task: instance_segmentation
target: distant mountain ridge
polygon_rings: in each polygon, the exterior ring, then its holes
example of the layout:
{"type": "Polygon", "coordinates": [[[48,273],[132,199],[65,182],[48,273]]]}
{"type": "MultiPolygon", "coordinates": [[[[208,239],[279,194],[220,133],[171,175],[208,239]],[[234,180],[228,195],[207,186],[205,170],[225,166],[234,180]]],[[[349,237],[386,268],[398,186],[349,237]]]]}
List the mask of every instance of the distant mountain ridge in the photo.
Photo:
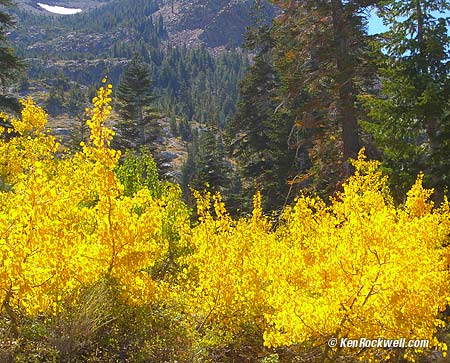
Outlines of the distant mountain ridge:
{"type": "MultiPolygon", "coordinates": [[[[161,15],[167,28],[168,41],[175,45],[197,46],[203,45],[209,48],[235,48],[241,46],[246,29],[253,21],[252,11],[256,0],[160,0],[155,2],[158,9],[153,15],[156,19],[161,15]]],[[[27,13],[38,15],[56,15],[43,9],[38,3],[55,6],[81,9],[84,16],[93,10],[103,6],[110,7],[117,6],[117,2],[126,3],[131,0],[16,0],[19,9],[27,13]]],[[[268,6],[267,17],[271,18],[274,14],[273,8],[268,6]]]]}

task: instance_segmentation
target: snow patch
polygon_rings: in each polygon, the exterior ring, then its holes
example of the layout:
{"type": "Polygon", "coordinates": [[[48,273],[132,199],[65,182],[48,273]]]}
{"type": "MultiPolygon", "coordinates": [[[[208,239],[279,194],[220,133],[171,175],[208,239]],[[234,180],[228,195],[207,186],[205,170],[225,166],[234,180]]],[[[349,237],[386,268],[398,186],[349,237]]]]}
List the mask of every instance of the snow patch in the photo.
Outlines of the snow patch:
{"type": "Polygon", "coordinates": [[[41,3],[38,3],[39,6],[44,9],[50,12],[63,15],[70,15],[82,12],[82,9],[71,8],[67,8],[59,6],[53,6],[41,3]]]}

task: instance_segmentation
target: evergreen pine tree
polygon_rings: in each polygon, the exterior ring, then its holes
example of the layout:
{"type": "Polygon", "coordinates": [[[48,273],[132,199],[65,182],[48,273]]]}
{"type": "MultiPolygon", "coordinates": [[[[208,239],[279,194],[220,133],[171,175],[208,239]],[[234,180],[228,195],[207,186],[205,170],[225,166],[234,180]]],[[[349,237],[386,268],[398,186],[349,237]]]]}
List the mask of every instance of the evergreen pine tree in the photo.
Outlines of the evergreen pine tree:
{"type": "Polygon", "coordinates": [[[296,150],[288,148],[288,138],[293,125],[293,118],[285,109],[277,110],[281,85],[279,75],[273,64],[273,53],[274,41],[269,27],[263,26],[253,30],[248,35],[247,46],[258,52],[251,67],[240,84],[240,95],[237,107],[237,112],[226,128],[228,143],[233,156],[238,162],[238,172],[242,183],[240,196],[235,195],[233,199],[241,199],[241,209],[246,210],[251,209],[252,196],[258,189],[262,194],[266,209],[278,209],[284,204],[290,188],[288,182],[301,170],[305,170],[307,164],[303,165],[299,163],[302,150],[296,156],[296,150]]]}
{"type": "Polygon", "coordinates": [[[89,135],[89,129],[86,123],[85,118],[85,110],[88,105],[86,91],[84,91],[80,88],[79,84],[75,84],[70,88],[65,106],[68,114],[71,119],[70,147],[75,150],[79,150],[81,142],[87,142],[89,135]]]}
{"type": "Polygon", "coordinates": [[[225,148],[217,131],[210,129],[200,129],[193,133],[193,141],[188,149],[188,158],[183,168],[182,182],[184,191],[189,193],[189,187],[198,190],[202,190],[206,188],[212,191],[220,191],[225,197],[225,201],[230,187],[232,169],[226,154],[225,148]]]}
{"type": "Polygon", "coordinates": [[[173,137],[177,137],[179,134],[178,125],[176,117],[174,114],[171,114],[169,118],[169,128],[171,133],[173,137]]]}
{"type": "Polygon", "coordinates": [[[181,136],[184,141],[188,142],[192,140],[192,131],[189,123],[186,117],[183,117],[178,124],[178,132],[181,136]]]}
{"type": "Polygon", "coordinates": [[[0,111],[11,111],[18,112],[19,108],[20,108],[16,98],[11,96],[8,91],[11,82],[16,76],[18,71],[23,68],[23,64],[14,53],[14,51],[11,47],[7,39],[7,33],[14,27],[15,23],[13,17],[3,9],[7,7],[11,7],[13,3],[11,0],[0,0],[0,111]]]}
{"type": "Polygon", "coordinates": [[[153,94],[149,67],[140,60],[139,57],[135,56],[125,70],[122,76],[116,92],[115,107],[120,116],[121,121],[118,125],[118,130],[123,144],[129,147],[135,147],[141,145],[145,145],[149,138],[146,132],[146,124],[153,119],[150,117],[146,117],[146,112],[151,105],[155,98],[153,94]]]}
{"type": "Polygon", "coordinates": [[[85,92],[84,93],[79,84],[74,84],[69,90],[65,106],[67,112],[70,117],[78,117],[84,115],[87,104],[87,98],[85,92]]]}
{"type": "Polygon", "coordinates": [[[429,0],[391,0],[384,2],[378,13],[390,29],[381,38],[378,64],[381,76],[381,93],[379,97],[363,97],[363,101],[370,111],[372,122],[365,124],[366,128],[373,133],[378,146],[383,152],[385,164],[392,172],[392,181],[395,185],[396,194],[401,194],[410,188],[419,172],[424,171],[430,185],[439,189],[441,194],[445,186],[450,186],[449,138],[450,134],[449,114],[450,84],[449,76],[450,68],[449,36],[447,26],[449,19],[444,13],[450,10],[450,2],[429,0]]]}
{"type": "Polygon", "coordinates": [[[62,92],[58,89],[54,87],[53,86],[50,90],[49,94],[45,103],[45,108],[48,113],[52,116],[57,116],[64,112],[64,100],[62,92]]]}
{"type": "Polygon", "coordinates": [[[361,93],[361,85],[369,79],[373,70],[370,67],[370,58],[366,50],[368,42],[366,26],[367,16],[364,11],[377,0],[346,1],[336,0],[274,1],[283,11],[276,21],[273,33],[276,40],[276,62],[285,91],[279,103],[279,109],[286,108],[295,112],[295,128],[290,140],[293,147],[308,144],[310,158],[313,163],[310,173],[312,181],[316,184],[316,191],[325,188],[325,195],[334,192],[342,180],[351,173],[349,158],[356,158],[361,145],[358,122],[359,112],[356,102],[356,96],[361,93]]]}

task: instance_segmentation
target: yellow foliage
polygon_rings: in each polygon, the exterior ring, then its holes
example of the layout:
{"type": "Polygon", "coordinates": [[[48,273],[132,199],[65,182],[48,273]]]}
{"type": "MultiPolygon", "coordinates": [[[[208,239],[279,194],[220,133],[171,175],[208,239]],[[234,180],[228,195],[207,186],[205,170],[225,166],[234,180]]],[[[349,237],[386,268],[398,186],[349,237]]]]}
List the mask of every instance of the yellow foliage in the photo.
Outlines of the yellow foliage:
{"type": "MultiPolygon", "coordinates": [[[[436,329],[444,324],[438,317],[449,299],[448,268],[450,260],[447,247],[450,233],[450,208],[447,200],[437,209],[429,199],[433,191],[423,189],[421,174],[410,191],[404,207],[394,205],[378,162],[366,160],[363,150],[353,163],[356,170],[343,186],[343,192],[327,203],[319,198],[301,195],[292,207],[286,208],[275,226],[262,212],[260,194],[255,195],[253,214],[247,218],[234,219],[228,214],[220,195],[196,193],[199,221],[191,228],[186,210],[178,208],[180,196],[179,188],[171,187],[157,200],[146,187],[128,197],[114,171],[121,153],[109,147],[114,132],[104,125],[111,110],[111,85],[105,85],[99,91],[89,112],[90,142],[74,155],[55,156],[58,145],[54,138],[45,132],[46,114],[30,100],[23,101],[24,108],[21,120],[11,120],[14,137],[0,139],[0,299],[6,306],[17,307],[30,314],[57,312],[61,302],[76,299],[81,287],[91,285],[107,276],[118,282],[124,301],[131,304],[169,303],[179,309],[205,341],[219,344],[248,329],[262,335],[266,346],[321,347],[331,360],[337,353],[375,361],[387,359],[389,351],[377,349],[363,350],[327,348],[327,342],[331,337],[357,339],[429,339],[433,346],[446,350],[435,338],[436,329]],[[164,259],[172,260],[178,255],[180,269],[173,277],[164,279],[155,270],[164,259]]],[[[406,351],[405,356],[413,360],[415,351],[406,351]]]]}
{"type": "Polygon", "coordinates": [[[20,307],[31,314],[48,311],[56,312],[58,302],[65,296],[75,296],[80,287],[92,284],[105,276],[115,278],[123,288],[123,296],[131,302],[151,301],[157,292],[156,287],[150,276],[150,270],[157,260],[167,253],[169,242],[162,230],[163,220],[167,214],[165,204],[180,196],[175,189],[166,193],[162,201],[152,198],[150,191],[144,188],[132,197],[123,196],[123,187],[113,171],[121,153],[108,147],[114,132],[103,125],[110,111],[111,89],[109,85],[100,89],[90,112],[91,145],[84,145],[82,152],[60,158],[55,157],[57,145],[53,137],[43,132],[46,121],[46,114],[30,101],[25,101],[21,120],[12,120],[13,129],[19,136],[0,141],[0,161],[3,189],[0,196],[0,301],[4,301],[7,296],[12,296],[7,304],[20,307]]]}
{"type": "MultiPolygon", "coordinates": [[[[448,239],[449,225],[448,202],[433,212],[428,201],[432,191],[423,190],[420,176],[408,196],[406,211],[394,206],[387,191],[386,180],[377,170],[377,162],[365,162],[364,157],[361,153],[359,159],[354,162],[356,173],[344,184],[344,192],[328,206],[321,201],[302,196],[291,210],[287,210],[283,217],[285,224],[277,231],[283,235],[277,241],[279,253],[268,266],[274,273],[269,300],[272,310],[266,317],[270,327],[265,334],[265,341],[268,346],[305,344],[313,339],[315,345],[325,345],[330,337],[356,339],[363,338],[372,339],[434,339],[438,312],[444,310],[449,296],[447,261],[448,249],[442,247],[448,239]]],[[[366,355],[377,353],[369,350],[366,355]]]]}
{"type": "MultiPolygon", "coordinates": [[[[0,138],[0,189],[5,190],[7,185],[12,185],[26,173],[40,167],[42,161],[52,159],[58,147],[54,137],[43,132],[47,119],[46,113],[41,109],[31,100],[29,99],[20,101],[24,107],[22,111],[22,117],[20,120],[10,119],[13,129],[8,131],[8,133],[16,132],[19,136],[13,138],[9,141],[0,138]]],[[[9,119],[4,115],[0,115],[4,119],[9,119]]]]}
{"type": "Polygon", "coordinates": [[[47,122],[47,115],[44,110],[39,107],[30,99],[20,101],[23,107],[22,113],[22,118],[18,120],[16,119],[12,119],[11,122],[15,132],[20,133],[18,134],[23,135],[27,133],[32,134],[30,133],[38,134],[43,131],[45,126],[47,122]]]}
{"type": "MultiPolygon", "coordinates": [[[[255,207],[252,218],[235,221],[226,213],[219,196],[215,195],[213,209],[209,203],[210,195],[202,198],[198,194],[200,222],[187,237],[195,252],[186,260],[190,267],[192,312],[202,326],[218,324],[234,332],[244,325],[252,324],[264,330],[265,345],[272,347],[297,345],[305,347],[322,346],[330,359],[336,354],[345,354],[360,359],[379,361],[381,356],[387,359],[388,350],[328,349],[327,342],[330,338],[371,339],[430,339],[430,344],[441,349],[446,347],[433,338],[440,323],[438,313],[445,308],[449,296],[448,275],[448,248],[444,247],[447,243],[450,230],[449,206],[447,201],[438,209],[433,210],[429,198],[432,192],[422,188],[421,175],[409,194],[405,209],[394,206],[387,187],[387,179],[378,170],[379,162],[366,161],[363,150],[353,164],[357,172],[344,184],[344,191],[328,205],[319,198],[300,196],[294,206],[285,210],[275,231],[261,212],[258,194],[255,198],[255,207]]],[[[407,357],[415,357],[411,351],[407,357]]]]}
{"type": "Polygon", "coordinates": [[[226,329],[237,333],[242,323],[250,323],[261,327],[264,321],[262,314],[266,306],[264,295],[266,280],[260,277],[264,274],[264,268],[270,260],[270,256],[264,247],[273,245],[274,241],[270,239],[270,224],[262,215],[260,195],[255,196],[255,207],[252,218],[235,221],[226,212],[220,195],[214,195],[212,207],[210,201],[211,197],[208,192],[204,197],[196,192],[200,224],[193,229],[189,235],[183,235],[187,240],[186,244],[192,246],[196,252],[186,258],[186,263],[189,267],[188,275],[191,295],[190,312],[197,320],[199,327],[210,327],[212,322],[218,323],[226,329]]]}

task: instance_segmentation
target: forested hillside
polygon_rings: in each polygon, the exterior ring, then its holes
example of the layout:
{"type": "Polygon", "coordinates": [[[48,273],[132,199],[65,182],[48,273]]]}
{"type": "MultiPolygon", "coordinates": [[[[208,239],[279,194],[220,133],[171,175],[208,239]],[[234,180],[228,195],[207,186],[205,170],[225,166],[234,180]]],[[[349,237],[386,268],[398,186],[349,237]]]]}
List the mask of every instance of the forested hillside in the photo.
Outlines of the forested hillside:
{"type": "MultiPolygon", "coordinates": [[[[20,96],[32,95],[51,115],[50,123],[64,139],[66,144],[77,145],[85,132],[80,121],[88,100],[92,98],[99,80],[105,75],[114,84],[119,85],[122,76],[133,58],[137,57],[148,66],[153,100],[148,106],[154,109],[151,129],[147,133],[162,173],[184,183],[187,191],[190,176],[182,175],[181,165],[187,160],[188,145],[194,140],[197,129],[213,128],[222,130],[235,112],[238,93],[238,84],[248,65],[248,55],[240,47],[246,27],[252,23],[254,5],[249,1],[224,2],[212,1],[207,3],[178,1],[170,2],[140,0],[136,1],[111,1],[95,4],[73,3],[86,10],[81,13],[71,16],[62,16],[44,12],[38,5],[23,1],[13,12],[18,18],[18,26],[10,36],[19,54],[27,64],[27,74],[20,79],[18,91],[20,96]],[[29,11],[30,4],[38,7],[40,11],[29,11]],[[230,29],[226,23],[234,23],[230,29]],[[223,26],[227,31],[219,31],[223,26]],[[215,34],[212,40],[210,32],[215,34]]],[[[268,22],[273,14],[272,7],[266,7],[263,15],[268,22]]],[[[136,145],[132,140],[126,140],[118,147],[136,145]]]]}
{"type": "Polygon", "coordinates": [[[446,362],[450,335],[450,203],[450,110],[450,1],[416,0],[331,0],[273,1],[171,0],[49,1],[50,5],[80,7],[76,15],[51,15],[33,0],[22,0],[17,8],[8,0],[0,0],[0,362],[88,362],[249,363],[446,362]],[[369,36],[368,23],[376,13],[386,29],[369,36]]]}
{"type": "MultiPolygon", "coordinates": [[[[237,82],[246,65],[245,56],[238,51],[230,53],[231,60],[218,60],[211,56],[209,45],[191,47],[188,39],[180,39],[174,43],[170,38],[172,33],[167,29],[159,2],[143,0],[135,1],[112,1],[97,9],[69,17],[39,15],[21,10],[16,11],[20,26],[11,36],[19,55],[29,60],[29,75],[30,79],[54,80],[56,74],[61,74],[68,78],[67,81],[75,81],[83,86],[91,86],[102,78],[99,74],[107,75],[116,85],[126,64],[136,53],[151,66],[152,76],[155,80],[155,93],[160,93],[160,103],[173,108],[181,104],[191,102],[179,95],[184,83],[191,85],[199,82],[191,82],[191,78],[206,76],[206,81],[213,87],[227,87],[227,94],[231,97],[234,105],[237,94],[237,82]],[[203,55],[195,56],[193,52],[188,53],[187,48],[203,55]],[[226,72],[228,79],[220,80],[226,72]],[[237,64],[233,57],[239,57],[237,64]],[[175,96],[177,103],[171,102],[175,96]],[[207,57],[207,61],[198,60],[207,57]]],[[[212,93],[221,95],[223,91],[214,88],[212,93]]],[[[184,12],[196,8],[192,5],[184,8],[184,12]]],[[[241,38],[247,24],[243,24],[241,31],[241,38]]],[[[217,6],[210,11],[223,11],[217,6]]],[[[201,112],[197,104],[196,111],[201,112]]],[[[240,44],[236,38],[236,45],[240,44]]]]}

